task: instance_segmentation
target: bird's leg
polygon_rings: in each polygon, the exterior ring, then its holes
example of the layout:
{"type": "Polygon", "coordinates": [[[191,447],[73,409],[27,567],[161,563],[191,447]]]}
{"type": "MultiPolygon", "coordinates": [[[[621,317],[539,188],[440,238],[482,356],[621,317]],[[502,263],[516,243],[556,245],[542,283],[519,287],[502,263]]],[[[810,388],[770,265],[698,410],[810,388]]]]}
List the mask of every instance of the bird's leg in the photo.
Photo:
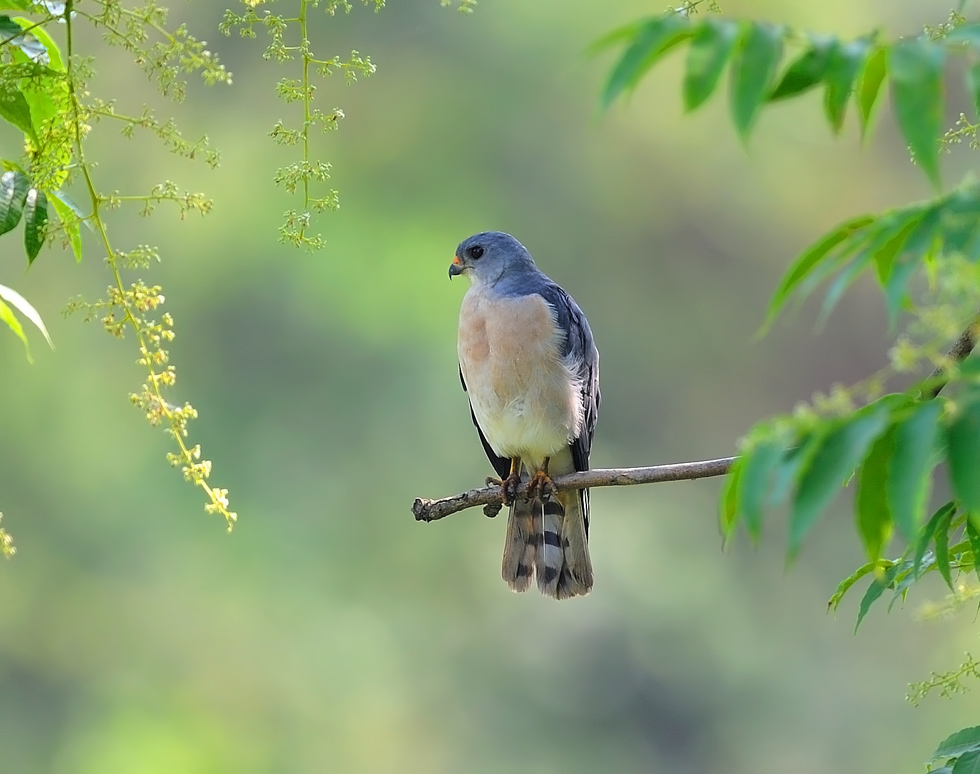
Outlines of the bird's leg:
{"type": "Polygon", "coordinates": [[[546,457],[541,467],[530,479],[527,490],[527,496],[528,500],[536,498],[543,502],[549,499],[555,492],[553,484],[548,471],[550,458],[546,457]]]}
{"type": "Polygon", "coordinates": [[[518,491],[521,481],[520,473],[521,465],[521,461],[520,457],[513,457],[511,460],[511,466],[509,475],[505,479],[500,479],[489,477],[486,480],[487,485],[496,485],[500,486],[504,505],[510,505],[516,500],[518,491]]]}

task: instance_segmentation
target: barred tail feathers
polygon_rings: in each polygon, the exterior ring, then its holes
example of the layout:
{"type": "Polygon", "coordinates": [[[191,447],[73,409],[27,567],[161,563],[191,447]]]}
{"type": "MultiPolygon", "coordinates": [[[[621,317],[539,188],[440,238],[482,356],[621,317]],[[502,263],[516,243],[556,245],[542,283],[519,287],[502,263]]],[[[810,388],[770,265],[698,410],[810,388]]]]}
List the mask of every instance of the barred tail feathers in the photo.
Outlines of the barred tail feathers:
{"type": "Polygon", "coordinates": [[[535,565],[535,558],[540,540],[540,507],[535,507],[537,503],[519,499],[510,506],[502,562],[502,578],[514,592],[523,592],[528,590],[535,565]]]}
{"type": "Polygon", "coordinates": [[[539,501],[529,502],[520,500],[510,507],[502,565],[502,577],[513,591],[522,592],[529,589],[532,573],[536,578],[539,591],[546,596],[561,599],[587,594],[593,586],[593,573],[588,550],[584,512],[583,493],[577,491],[560,494],[543,505],[539,501]]]}
{"type": "Polygon", "coordinates": [[[543,595],[558,598],[558,585],[564,561],[564,556],[562,535],[565,513],[561,504],[556,499],[550,499],[541,507],[542,515],[542,531],[540,536],[541,544],[536,556],[535,573],[539,590],[543,595]]]}
{"type": "Polygon", "coordinates": [[[588,545],[586,518],[588,491],[579,490],[569,492],[559,493],[557,497],[564,507],[564,518],[562,524],[561,542],[563,549],[563,562],[556,589],[558,600],[587,594],[593,586],[594,578],[588,545]]]}

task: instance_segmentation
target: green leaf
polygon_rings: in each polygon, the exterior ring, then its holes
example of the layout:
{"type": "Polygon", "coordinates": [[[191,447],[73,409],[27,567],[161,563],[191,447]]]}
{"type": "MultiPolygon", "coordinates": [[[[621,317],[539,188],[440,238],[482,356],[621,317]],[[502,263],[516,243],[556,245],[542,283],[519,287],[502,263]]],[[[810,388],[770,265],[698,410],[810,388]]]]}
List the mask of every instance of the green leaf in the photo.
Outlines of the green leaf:
{"type": "MultiPolygon", "coordinates": [[[[959,569],[964,558],[962,555],[972,549],[968,539],[962,539],[955,544],[948,546],[948,554],[956,558],[956,561],[951,564],[951,569],[959,569]]],[[[966,519],[966,514],[951,521],[950,529],[947,532],[954,531],[958,526],[963,526],[966,519]]]]}
{"type": "Polygon", "coordinates": [[[32,188],[28,192],[24,211],[25,229],[25,248],[29,265],[34,261],[43,245],[45,236],[45,229],[48,217],[47,208],[47,198],[43,191],[32,188]]]}
{"type": "Polygon", "coordinates": [[[843,126],[847,103],[854,89],[855,82],[868,54],[871,44],[867,38],[862,38],[838,47],[831,54],[829,67],[826,75],[825,110],[829,121],[835,133],[839,133],[843,126]]]}
{"type": "MultiPolygon", "coordinates": [[[[32,125],[40,138],[42,126],[45,122],[58,114],[58,107],[53,96],[53,92],[48,89],[54,85],[49,78],[28,79],[21,79],[22,93],[30,108],[32,125]]],[[[63,81],[58,81],[58,87],[63,89],[64,85],[63,81]]]]}
{"type": "Polygon", "coordinates": [[[920,566],[926,553],[929,544],[932,539],[941,520],[946,519],[951,519],[956,509],[954,501],[950,501],[938,509],[920,531],[916,541],[913,571],[917,576],[920,572],[920,566]]]}
{"type": "Polygon", "coordinates": [[[82,258],[82,245],[80,229],[80,218],[73,204],[62,191],[57,191],[52,194],[49,199],[63,227],[77,261],[80,262],[82,258]]]}
{"type": "Polygon", "coordinates": [[[37,311],[23,296],[13,289],[0,284],[0,299],[3,299],[15,308],[37,327],[44,337],[51,348],[55,348],[40,315],[37,311]]]}
{"type": "Polygon", "coordinates": [[[591,56],[596,55],[609,48],[620,43],[623,43],[635,37],[641,28],[648,21],[641,19],[622,26],[611,31],[594,42],[586,49],[586,53],[591,56]]]}
{"type": "Polygon", "coordinates": [[[4,322],[17,337],[21,340],[24,345],[27,359],[30,364],[34,362],[30,352],[29,342],[23,329],[19,321],[13,313],[9,306],[0,299],[0,321],[4,322]]]}
{"type": "Polygon", "coordinates": [[[46,64],[53,70],[59,72],[64,72],[65,68],[59,47],[57,45],[53,39],[42,26],[36,26],[36,22],[30,19],[20,17],[16,17],[11,20],[18,24],[22,29],[26,29],[30,28],[30,34],[37,38],[38,42],[43,46],[47,55],[46,61],[41,61],[42,64],[46,64]]]}
{"type": "Polygon", "coordinates": [[[742,469],[737,501],[737,506],[745,521],[748,532],[754,538],[758,538],[761,531],[762,509],[771,479],[778,464],[786,452],[786,445],[775,439],[768,439],[759,443],[747,454],[742,457],[742,469]]]}
{"type": "Polygon", "coordinates": [[[886,589],[890,587],[900,573],[909,569],[912,563],[908,561],[892,564],[881,576],[874,579],[860,602],[859,609],[854,631],[856,633],[861,623],[868,612],[872,604],[880,598],[886,589]]]}
{"type": "Polygon", "coordinates": [[[980,194],[980,189],[975,185],[960,188],[950,194],[941,210],[939,230],[942,236],[944,253],[959,253],[971,261],[980,258],[980,194]]]}
{"type": "Polygon", "coordinates": [[[907,286],[912,275],[924,259],[932,254],[937,244],[942,206],[942,202],[928,206],[905,240],[900,252],[908,255],[894,262],[884,284],[890,325],[894,327],[898,314],[907,295],[907,286]]]}
{"type": "Polygon", "coordinates": [[[920,205],[889,213],[879,219],[875,225],[876,233],[867,249],[873,256],[879,282],[884,288],[890,276],[896,257],[903,252],[910,237],[925,217],[926,212],[920,205]]]}
{"type": "MultiPolygon", "coordinates": [[[[842,271],[847,271],[855,262],[852,258],[854,254],[863,250],[870,238],[871,233],[860,233],[847,240],[831,255],[829,260],[822,261],[797,287],[794,294],[798,303],[810,295],[817,287],[834,274],[842,271]]],[[[860,270],[864,268],[864,261],[858,261],[860,270]]],[[[828,293],[837,292],[833,287],[828,293]]],[[[829,306],[829,302],[825,302],[825,306],[829,306]]],[[[842,281],[838,278],[837,282],[842,281]]]]}
{"type": "Polygon", "coordinates": [[[865,456],[872,442],[882,434],[887,426],[894,401],[893,396],[887,396],[855,412],[851,417],[839,421],[827,435],[808,466],[801,470],[790,519],[789,552],[791,557],[798,552],[806,535],[815,523],[821,512],[844,485],[846,479],[865,456]]]}
{"type": "Polygon", "coordinates": [[[955,509],[942,510],[936,525],[933,537],[935,546],[936,566],[947,585],[952,591],[953,587],[949,557],[948,535],[951,522],[955,509]]]}
{"type": "Polygon", "coordinates": [[[784,276],[770,302],[763,331],[767,330],[791,294],[803,280],[807,278],[840,244],[856,236],[876,220],[874,216],[864,215],[852,219],[842,224],[834,231],[809,248],[796,259],[784,276]]]}
{"type": "Polygon", "coordinates": [[[882,287],[887,287],[895,264],[895,258],[904,252],[909,239],[916,230],[926,214],[921,207],[912,207],[908,209],[890,213],[879,220],[875,225],[878,233],[867,249],[874,256],[875,272],[882,287]]]}
{"type": "Polygon", "coordinates": [[[952,768],[951,774],[980,774],[980,751],[975,750],[962,755],[957,759],[952,768]]]}
{"type": "Polygon", "coordinates": [[[838,46],[838,42],[833,38],[824,38],[811,41],[811,46],[797,59],[788,67],[777,85],[768,97],[768,101],[775,101],[799,95],[813,88],[824,79],[831,61],[831,56],[838,46]]]}
{"type": "Polygon", "coordinates": [[[912,414],[897,424],[894,429],[895,439],[894,452],[887,468],[887,502],[897,527],[906,540],[912,541],[919,530],[924,514],[931,486],[931,472],[937,461],[934,454],[939,428],[939,421],[944,406],[937,400],[929,400],[919,405],[912,414]]]}
{"type": "Polygon", "coordinates": [[[680,14],[672,13],[650,20],[641,26],[635,37],[613,69],[603,90],[600,100],[601,107],[605,109],[620,95],[635,88],[642,76],[672,47],[693,35],[694,31],[688,19],[680,14]]]}
{"type": "MultiPolygon", "coordinates": [[[[886,610],[890,613],[895,603],[900,599],[904,602],[909,588],[919,580],[919,579],[910,567],[896,575],[893,595],[886,610]]],[[[934,561],[934,555],[931,553],[924,563],[927,569],[934,561]]],[[[904,564],[911,564],[907,562],[904,564]]]]}
{"type": "Polygon", "coordinates": [[[32,10],[33,3],[32,0],[3,0],[0,3],[0,10],[14,10],[28,12],[32,10]]]}
{"type": "Polygon", "coordinates": [[[861,78],[857,95],[862,139],[864,138],[870,125],[883,81],[887,72],[887,49],[877,45],[867,59],[861,78]]]}
{"type": "Polygon", "coordinates": [[[950,197],[944,197],[925,206],[917,205],[917,207],[922,208],[922,218],[910,235],[904,249],[919,258],[931,256],[939,245],[941,217],[948,203],[950,197]]]}
{"type": "Polygon", "coordinates": [[[942,132],[943,120],[943,88],[942,77],[945,49],[941,46],[924,39],[919,38],[911,40],[898,42],[890,49],[888,67],[891,76],[892,98],[897,121],[907,143],[911,149],[916,161],[936,187],[940,184],[938,139],[942,132]]]}
{"type": "Polygon", "coordinates": [[[960,375],[971,378],[980,376],[980,355],[975,354],[971,354],[959,364],[959,369],[960,375]]]}
{"type": "Polygon", "coordinates": [[[783,34],[782,28],[760,23],[748,23],[736,48],[731,68],[731,110],[735,125],[742,139],[746,140],[761,106],[769,93],[782,52],[783,34]]]}
{"type": "Polygon", "coordinates": [[[894,329],[898,316],[907,297],[907,291],[908,283],[920,263],[916,257],[907,257],[900,260],[895,264],[885,288],[886,303],[890,328],[894,329]]]}
{"type": "Polygon", "coordinates": [[[25,33],[22,26],[16,20],[4,15],[0,15],[0,42],[6,42],[11,46],[21,50],[29,60],[41,64],[47,64],[48,58],[47,52],[44,46],[33,33],[25,33]]]}
{"type": "Polygon", "coordinates": [[[840,298],[846,290],[863,272],[870,260],[870,256],[865,251],[861,251],[847,266],[839,275],[827,292],[819,313],[816,325],[818,329],[822,329],[840,298]]]}
{"type": "Polygon", "coordinates": [[[19,172],[22,174],[26,175],[26,173],[22,166],[16,162],[8,158],[0,158],[0,167],[5,171],[10,171],[19,172]]]}
{"type": "Polygon", "coordinates": [[[974,523],[976,517],[968,517],[966,521],[965,530],[966,535],[969,541],[973,557],[973,564],[974,570],[980,579],[980,533],[974,523]]]}
{"type": "Polygon", "coordinates": [[[980,726],[976,726],[959,730],[951,735],[941,743],[931,757],[929,762],[934,762],[944,760],[948,758],[961,756],[967,753],[980,751],[980,726]]]}
{"type": "Polygon", "coordinates": [[[687,59],[683,87],[685,110],[691,111],[703,104],[716,88],[721,74],[733,51],[740,28],[737,23],[724,20],[709,19],[701,24],[690,44],[687,59]]]}
{"type": "Polygon", "coordinates": [[[881,557],[882,549],[891,536],[892,524],[892,516],[887,501],[885,485],[888,465],[894,453],[895,439],[895,431],[892,427],[875,441],[858,474],[856,498],[855,504],[858,530],[864,544],[866,553],[871,562],[875,562],[881,557]]]}
{"type": "Polygon", "coordinates": [[[879,560],[879,561],[867,563],[859,568],[851,575],[841,581],[838,585],[834,593],[828,602],[828,609],[836,612],[844,596],[854,585],[858,581],[873,571],[880,569],[883,571],[892,565],[891,561],[886,560],[879,560]]]}
{"type": "Polygon", "coordinates": [[[826,434],[826,427],[820,426],[811,433],[800,438],[795,446],[784,454],[777,467],[773,484],[767,502],[771,505],[779,505],[785,501],[800,472],[808,466],[821,445],[826,434]]]}
{"type": "Polygon", "coordinates": [[[737,525],[738,511],[738,494],[742,469],[741,458],[737,458],[732,465],[726,478],[720,500],[720,526],[722,534],[726,539],[733,534],[737,525]]]}
{"type": "Polygon", "coordinates": [[[29,179],[23,174],[15,171],[6,171],[0,177],[0,235],[11,231],[19,222],[23,213],[27,194],[30,187],[29,179]]]}
{"type": "Polygon", "coordinates": [[[980,401],[977,392],[973,391],[949,426],[947,435],[949,470],[953,490],[965,509],[972,514],[980,514],[980,401]]]}
{"type": "Polygon", "coordinates": [[[26,134],[37,145],[38,139],[32,123],[29,103],[21,92],[18,90],[8,94],[6,99],[0,99],[0,117],[26,134]]]}
{"type": "Polygon", "coordinates": [[[12,19],[0,15],[0,37],[21,34],[13,40],[15,46],[10,53],[16,63],[36,63],[35,77],[20,79],[21,92],[30,108],[31,124],[36,135],[40,137],[42,125],[59,113],[59,106],[64,106],[68,96],[68,90],[64,75],[65,69],[62,56],[57,45],[43,27],[34,27],[35,21],[21,17],[12,19]],[[21,32],[29,27],[31,32],[21,32]]]}

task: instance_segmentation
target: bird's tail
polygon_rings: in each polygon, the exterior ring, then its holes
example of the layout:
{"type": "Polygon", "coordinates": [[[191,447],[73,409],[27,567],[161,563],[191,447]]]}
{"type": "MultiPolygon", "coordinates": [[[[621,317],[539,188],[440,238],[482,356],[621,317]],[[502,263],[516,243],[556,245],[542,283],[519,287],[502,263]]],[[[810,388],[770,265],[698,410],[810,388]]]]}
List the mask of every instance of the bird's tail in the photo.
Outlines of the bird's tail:
{"type": "Polygon", "coordinates": [[[502,563],[502,578],[514,592],[523,592],[528,589],[535,566],[535,559],[540,541],[541,523],[540,506],[535,502],[529,502],[519,497],[510,507],[502,563]]]}
{"type": "Polygon", "coordinates": [[[522,592],[527,590],[534,574],[541,594],[559,599],[587,594],[593,585],[593,573],[588,549],[584,498],[588,496],[585,492],[571,491],[557,494],[542,504],[540,500],[529,502],[519,499],[510,507],[502,564],[502,577],[513,591],[522,592]]]}

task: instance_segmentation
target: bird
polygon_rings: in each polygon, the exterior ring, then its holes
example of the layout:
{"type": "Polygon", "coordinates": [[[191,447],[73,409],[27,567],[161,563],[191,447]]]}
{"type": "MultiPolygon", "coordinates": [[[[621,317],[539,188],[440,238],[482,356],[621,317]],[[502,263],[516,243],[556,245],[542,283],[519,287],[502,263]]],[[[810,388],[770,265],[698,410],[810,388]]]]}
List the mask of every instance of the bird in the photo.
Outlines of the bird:
{"type": "Polygon", "coordinates": [[[526,592],[534,578],[542,595],[562,599],[588,594],[595,580],[588,547],[589,493],[587,489],[555,492],[550,477],[588,469],[600,401],[597,348],[587,318],[571,296],[537,267],[527,249],[515,237],[500,231],[485,231],[461,241],[449,269],[450,278],[461,275],[471,280],[460,306],[457,347],[460,379],[483,447],[498,477],[486,481],[500,486],[504,502],[509,508],[501,571],[502,578],[514,592],[526,592]]]}

